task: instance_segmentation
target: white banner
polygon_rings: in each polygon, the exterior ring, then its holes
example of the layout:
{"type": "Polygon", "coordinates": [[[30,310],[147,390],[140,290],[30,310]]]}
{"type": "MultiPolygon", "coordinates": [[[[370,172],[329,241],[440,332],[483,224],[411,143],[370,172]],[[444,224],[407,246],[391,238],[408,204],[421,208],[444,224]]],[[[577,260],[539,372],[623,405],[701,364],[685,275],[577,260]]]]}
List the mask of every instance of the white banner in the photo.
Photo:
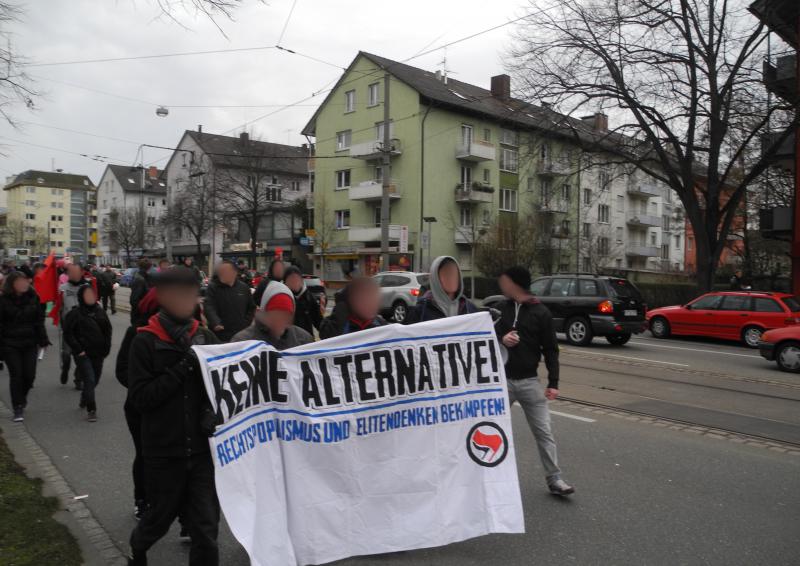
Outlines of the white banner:
{"type": "Polygon", "coordinates": [[[202,365],[206,390],[222,423],[210,441],[220,504],[233,533],[247,551],[254,566],[321,564],[354,555],[366,555],[437,546],[491,533],[522,533],[524,528],[504,371],[490,315],[481,313],[408,326],[390,325],[278,352],[259,340],[195,348],[202,365]]]}

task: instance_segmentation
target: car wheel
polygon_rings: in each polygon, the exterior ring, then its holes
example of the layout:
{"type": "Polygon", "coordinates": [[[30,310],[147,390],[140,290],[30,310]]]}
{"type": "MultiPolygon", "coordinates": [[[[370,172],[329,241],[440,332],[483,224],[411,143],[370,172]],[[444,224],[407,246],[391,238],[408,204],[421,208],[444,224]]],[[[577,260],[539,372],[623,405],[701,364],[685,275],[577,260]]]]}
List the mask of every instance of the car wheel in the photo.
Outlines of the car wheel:
{"type": "Polygon", "coordinates": [[[578,346],[585,346],[592,342],[593,334],[590,324],[587,319],[578,317],[575,318],[571,319],[567,322],[565,332],[568,343],[578,346]]]}
{"type": "Polygon", "coordinates": [[[620,346],[626,344],[631,338],[631,333],[624,333],[622,334],[618,334],[606,336],[606,340],[612,345],[620,346]]]}
{"type": "Polygon", "coordinates": [[[753,326],[748,326],[743,329],[742,334],[742,339],[745,344],[746,345],[751,348],[757,348],[763,334],[763,329],[759,327],[753,326]]]}
{"type": "Polygon", "coordinates": [[[399,323],[403,323],[408,313],[408,306],[402,301],[396,301],[392,306],[391,313],[391,317],[395,322],[399,323]]]}
{"type": "Polygon", "coordinates": [[[654,317],[650,322],[650,328],[652,335],[656,338],[666,338],[670,336],[671,330],[669,322],[663,317],[654,317]]]}
{"type": "Polygon", "coordinates": [[[800,343],[796,342],[786,342],[779,346],[776,353],[775,359],[779,368],[783,371],[794,373],[800,373],[800,343]]]}

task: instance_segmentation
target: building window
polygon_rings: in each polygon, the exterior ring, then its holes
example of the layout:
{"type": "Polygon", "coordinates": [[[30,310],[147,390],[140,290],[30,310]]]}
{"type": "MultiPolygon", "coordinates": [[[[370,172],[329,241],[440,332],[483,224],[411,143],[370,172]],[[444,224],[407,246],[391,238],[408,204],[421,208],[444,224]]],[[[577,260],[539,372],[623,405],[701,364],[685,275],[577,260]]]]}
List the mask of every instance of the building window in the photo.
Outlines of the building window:
{"type": "Polygon", "coordinates": [[[472,180],[472,168],[467,166],[461,166],[461,175],[460,180],[463,190],[468,190],[471,188],[472,180]]]}
{"type": "MultiPolygon", "coordinates": [[[[376,125],[376,140],[380,142],[384,137],[384,122],[377,122],[376,125]]],[[[392,138],[394,137],[394,125],[393,121],[390,121],[389,137],[392,138]]]]}
{"type": "Polygon", "coordinates": [[[51,188],[51,195],[54,196],[59,196],[63,195],[63,189],[59,189],[51,188]]]}
{"type": "Polygon", "coordinates": [[[592,200],[592,193],[591,189],[587,188],[583,189],[583,204],[586,205],[590,205],[592,200]]]}
{"type": "Polygon", "coordinates": [[[617,243],[622,243],[623,241],[623,228],[621,227],[617,227],[616,230],[616,239],[617,243]]]}
{"type": "Polygon", "coordinates": [[[600,237],[597,241],[597,246],[598,254],[602,256],[607,255],[609,252],[610,247],[609,244],[609,239],[606,237],[600,237]]]}
{"type": "Polygon", "coordinates": [[[516,131],[504,128],[500,130],[500,143],[507,145],[511,145],[515,146],[518,145],[518,140],[516,131]]]}
{"type": "Polygon", "coordinates": [[[335,172],[336,178],[336,190],[350,188],[351,178],[351,170],[347,169],[348,170],[340,170],[335,172]]]}
{"type": "Polygon", "coordinates": [[[26,187],[26,193],[33,194],[37,193],[36,192],[36,187],[26,187]]]}
{"type": "Polygon", "coordinates": [[[571,224],[570,220],[562,220],[560,227],[561,234],[566,236],[570,234],[571,228],[571,224]]]}
{"type": "Polygon", "coordinates": [[[517,212],[518,208],[518,204],[517,200],[518,196],[517,191],[512,189],[501,189],[500,194],[500,210],[510,212],[517,212]]]}
{"type": "Polygon", "coordinates": [[[483,141],[490,142],[491,140],[491,130],[488,128],[484,128],[483,131],[483,141]]]}
{"type": "Polygon", "coordinates": [[[568,184],[563,184],[562,187],[562,200],[565,202],[570,202],[571,198],[571,186],[568,184]]]}
{"type": "Polygon", "coordinates": [[[518,160],[518,152],[512,149],[502,148],[500,154],[500,169],[504,171],[515,173],[517,172],[518,160]]]}
{"type": "Polygon", "coordinates": [[[379,103],[379,83],[373,83],[368,86],[368,106],[377,106],[379,103]]]}
{"type": "Polygon", "coordinates": [[[668,215],[662,215],[662,229],[666,231],[670,231],[670,216],[668,215]]]}
{"type": "Polygon", "coordinates": [[[472,227],[472,210],[470,206],[460,206],[460,215],[459,222],[460,226],[465,227],[472,227]]]}
{"type": "Polygon", "coordinates": [[[294,192],[298,192],[300,189],[300,182],[295,180],[296,181],[290,181],[290,190],[294,192]]]}
{"type": "Polygon", "coordinates": [[[381,225],[381,207],[380,205],[376,205],[373,209],[373,223],[375,227],[380,227],[381,225]]]}
{"type": "Polygon", "coordinates": [[[665,260],[669,260],[670,256],[669,244],[663,244],[661,247],[661,259],[665,260]]]}
{"type": "Polygon", "coordinates": [[[36,218],[36,217],[35,213],[26,213],[25,215],[25,219],[28,220],[35,220],[36,218]]]}
{"type": "Polygon", "coordinates": [[[351,130],[347,130],[345,131],[337,132],[336,137],[336,151],[340,151],[349,149],[351,144],[351,130]]]}
{"type": "Polygon", "coordinates": [[[488,169],[484,169],[483,172],[483,179],[484,183],[489,183],[490,181],[490,170],[488,169]]]}
{"type": "Polygon", "coordinates": [[[675,245],[676,249],[680,249],[681,243],[681,237],[680,235],[676,235],[675,238],[675,245]]]}
{"type": "Polygon", "coordinates": [[[33,200],[26,200],[25,203],[26,206],[35,206],[36,204],[37,203],[33,200]]]}
{"type": "Polygon", "coordinates": [[[598,205],[598,223],[609,223],[609,205],[598,205]]]}
{"type": "Polygon", "coordinates": [[[540,202],[544,205],[549,204],[551,197],[551,182],[549,179],[543,178],[540,185],[540,202]]]}
{"type": "Polygon", "coordinates": [[[345,92],[345,113],[353,112],[355,111],[356,97],[356,92],[354,89],[349,91],[345,92]]]}
{"type": "Polygon", "coordinates": [[[147,202],[147,206],[150,207],[155,207],[155,198],[148,198],[147,202]]]}
{"type": "Polygon", "coordinates": [[[591,266],[591,262],[589,257],[584,256],[582,259],[582,271],[588,273],[592,271],[591,266]]]}
{"type": "Polygon", "coordinates": [[[657,244],[657,235],[655,232],[651,232],[650,235],[650,243],[652,246],[656,246],[657,244]]]}
{"type": "Polygon", "coordinates": [[[598,181],[600,191],[608,190],[610,181],[609,173],[606,168],[602,168],[598,173],[598,181]]]}
{"type": "Polygon", "coordinates": [[[624,212],[625,208],[625,197],[620,195],[621,196],[617,196],[617,212],[624,212]]]}
{"type": "Polygon", "coordinates": [[[166,204],[166,199],[162,199],[161,204],[163,205],[161,206],[166,206],[167,202],[166,204]]]}
{"type": "Polygon", "coordinates": [[[615,265],[618,270],[621,269],[622,269],[622,259],[616,259],[615,261],[615,265]]]}
{"type": "Polygon", "coordinates": [[[146,219],[146,225],[150,227],[155,226],[155,217],[149,216],[146,219]]]}
{"type": "Polygon", "coordinates": [[[664,191],[664,196],[665,202],[669,203],[673,203],[672,191],[668,186],[664,191]]]}
{"type": "Polygon", "coordinates": [[[468,148],[471,144],[473,140],[473,126],[466,124],[461,124],[461,141],[464,146],[468,148]]]}
{"type": "Polygon", "coordinates": [[[344,210],[335,210],[335,225],[337,229],[344,229],[349,228],[350,224],[350,212],[349,208],[344,210]]]}
{"type": "Polygon", "coordinates": [[[582,226],[582,236],[585,238],[589,238],[591,235],[591,224],[587,222],[584,222],[582,226]]]}

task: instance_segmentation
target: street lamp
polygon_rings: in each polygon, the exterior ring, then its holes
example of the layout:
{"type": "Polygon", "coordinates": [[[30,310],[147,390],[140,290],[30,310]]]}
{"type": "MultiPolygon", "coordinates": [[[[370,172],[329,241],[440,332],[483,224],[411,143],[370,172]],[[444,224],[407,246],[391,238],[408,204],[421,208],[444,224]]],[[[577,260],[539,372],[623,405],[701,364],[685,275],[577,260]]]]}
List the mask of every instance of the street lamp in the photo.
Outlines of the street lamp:
{"type": "MultiPolygon", "coordinates": [[[[423,217],[423,221],[427,224],[427,233],[426,244],[428,260],[430,263],[431,257],[431,224],[437,222],[436,217],[429,216],[423,217]]],[[[422,256],[422,250],[420,250],[420,271],[423,267],[422,256]]]]}
{"type": "Polygon", "coordinates": [[[163,118],[164,117],[168,116],[169,112],[168,108],[164,106],[159,106],[156,110],[156,115],[163,118]]]}

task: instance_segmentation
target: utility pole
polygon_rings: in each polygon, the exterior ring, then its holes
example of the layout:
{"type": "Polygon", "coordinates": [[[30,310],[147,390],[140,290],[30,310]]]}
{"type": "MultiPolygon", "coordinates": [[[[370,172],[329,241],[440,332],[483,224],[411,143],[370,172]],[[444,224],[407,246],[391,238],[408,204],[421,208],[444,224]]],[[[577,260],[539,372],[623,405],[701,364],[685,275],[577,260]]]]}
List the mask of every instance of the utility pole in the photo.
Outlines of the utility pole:
{"type": "Polygon", "coordinates": [[[389,236],[390,206],[389,195],[391,179],[390,178],[391,156],[390,107],[390,75],[385,72],[384,79],[384,109],[382,150],[382,177],[381,220],[381,267],[382,271],[388,271],[390,262],[389,255],[389,236]]]}

